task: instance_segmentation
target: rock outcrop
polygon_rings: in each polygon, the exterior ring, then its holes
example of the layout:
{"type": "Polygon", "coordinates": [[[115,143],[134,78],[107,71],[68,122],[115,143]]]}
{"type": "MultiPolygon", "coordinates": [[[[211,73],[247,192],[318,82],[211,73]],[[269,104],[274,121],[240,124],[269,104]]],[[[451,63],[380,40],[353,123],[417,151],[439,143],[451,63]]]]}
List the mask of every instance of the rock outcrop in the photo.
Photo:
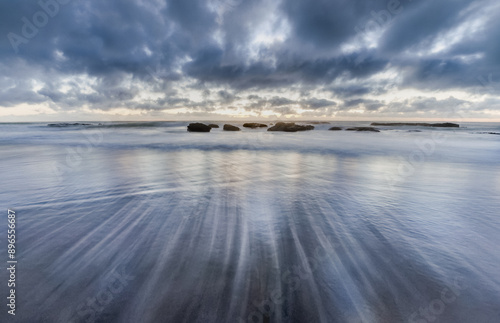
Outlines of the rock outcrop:
{"type": "Polygon", "coordinates": [[[202,123],[191,123],[187,126],[187,130],[190,132],[210,132],[211,129],[213,129],[209,126],[202,123]]]}
{"type": "Polygon", "coordinates": [[[208,126],[211,128],[219,128],[219,125],[215,124],[209,124],[208,126]]]}
{"type": "Polygon", "coordinates": [[[240,131],[240,128],[229,124],[225,124],[223,127],[223,130],[228,131],[240,131]]]}
{"type": "MultiPolygon", "coordinates": [[[[49,124],[46,126],[53,127],[62,127],[79,126],[90,126],[93,124],[85,123],[58,123],[56,124],[49,124]]],[[[99,125],[101,125],[100,123],[99,125]]]]}
{"type": "Polygon", "coordinates": [[[343,129],[341,127],[337,127],[335,126],[330,128],[327,130],[335,131],[339,131],[343,129]]]}
{"type": "Polygon", "coordinates": [[[460,127],[459,124],[451,123],[448,122],[444,123],[386,123],[374,122],[370,124],[373,126],[413,126],[434,127],[460,127]]]}
{"type": "Polygon", "coordinates": [[[498,132],[477,132],[477,134],[487,134],[496,135],[500,135],[500,133],[498,132]]]}
{"type": "Polygon", "coordinates": [[[256,123],[244,123],[243,126],[244,127],[255,129],[256,128],[267,127],[267,125],[266,124],[256,123]]]}
{"type": "Polygon", "coordinates": [[[293,132],[302,131],[313,130],[315,126],[309,125],[296,125],[296,124],[292,122],[288,123],[281,122],[277,122],[274,126],[269,128],[268,131],[276,131],[293,132]]]}
{"type": "Polygon", "coordinates": [[[345,130],[350,131],[358,131],[375,132],[381,132],[377,129],[372,127],[352,127],[345,130]]]}

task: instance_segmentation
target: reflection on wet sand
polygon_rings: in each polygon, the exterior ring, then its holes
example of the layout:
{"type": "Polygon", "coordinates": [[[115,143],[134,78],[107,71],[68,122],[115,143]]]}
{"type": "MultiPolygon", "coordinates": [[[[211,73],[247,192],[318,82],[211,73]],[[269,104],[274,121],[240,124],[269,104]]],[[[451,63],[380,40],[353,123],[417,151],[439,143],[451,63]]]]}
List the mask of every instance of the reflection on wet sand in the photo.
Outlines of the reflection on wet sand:
{"type": "MultiPolygon", "coordinates": [[[[456,209],[450,213],[444,207],[452,196],[455,208],[467,207],[467,189],[453,184],[460,179],[442,172],[441,185],[430,197],[427,190],[419,190],[431,179],[436,180],[436,167],[405,186],[391,188],[381,185],[380,169],[391,165],[381,157],[357,158],[323,154],[308,155],[295,152],[221,151],[186,150],[168,153],[144,150],[110,152],[97,150],[82,167],[60,184],[52,196],[16,210],[22,215],[20,247],[24,267],[20,272],[20,322],[36,322],[41,316],[48,322],[432,322],[486,322],[499,311],[498,257],[489,244],[500,242],[493,227],[498,224],[491,213],[483,212],[481,219],[471,219],[456,209]],[[464,247],[467,236],[477,241],[464,247]]],[[[483,174],[478,169],[465,169],[476,174],[460,178],[470,180],[469,187],[483,174]]],[[[483,208],[489,211],[496,202],[485,194],[483,208]]]]}

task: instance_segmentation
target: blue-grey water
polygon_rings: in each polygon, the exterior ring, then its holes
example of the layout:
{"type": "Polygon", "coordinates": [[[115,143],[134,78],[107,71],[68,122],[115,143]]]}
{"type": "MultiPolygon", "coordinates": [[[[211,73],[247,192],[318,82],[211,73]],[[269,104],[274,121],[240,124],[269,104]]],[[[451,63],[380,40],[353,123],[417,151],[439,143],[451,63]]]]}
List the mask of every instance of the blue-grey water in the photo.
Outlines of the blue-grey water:
{"type": "Polygon", "coordinates": [[[0,229],[0,259],[7,268],[7,209],[16,210],[16,316],[7,314],[8,272],[4,268],[0,275],[0,290],[4,300],[0,312],[0,322],[419,322],[500,322],[500,123],[462,123],[462,128],[380,127],[381,133],[326,131],[331,125],[364,125],[368,123],[335,123],[317,126],[315,131],[295,133],[272,133],[262,129],[228,133],[216,128],[209,133],[187,133],[185,122],[115,123],[54,127],[45,124],[0,124],[0,229]]]}

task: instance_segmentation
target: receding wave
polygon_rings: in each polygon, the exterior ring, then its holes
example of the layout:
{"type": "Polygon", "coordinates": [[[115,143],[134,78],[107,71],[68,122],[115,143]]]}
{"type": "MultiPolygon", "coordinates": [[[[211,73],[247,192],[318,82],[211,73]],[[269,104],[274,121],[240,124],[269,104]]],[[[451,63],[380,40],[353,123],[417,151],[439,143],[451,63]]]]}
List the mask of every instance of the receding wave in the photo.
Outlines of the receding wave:
{"type": "Polygon", "coordinates": [[[496,248],[499,243],[498,196],[500,187],[493,185],[498,166],[430,162],[433,166],[419,169],[419,174],[389,184],[382,173],[399,167],[386,158],[366,156],[318,155],[296,151],[266,151],[256,154],[249,151],[195,150],[164,151],[151,149],[133,150],[94,149],[76,165],[69,165],[59,178],[47,171],[50,159],[58,156],[60,149],[37,147],[37,159],[32,158],[34,149],[16,150],[16,160],[5,159],[12,151],[3,151],[1,170],[17,167],[18,172],[7,172],[3,179],[10,189],[0,193],[2,203],[14,206],[21,219],[19,225],[23,232],[20,244],[22,283],[18,288],[19,322],[275,322],[375,323],[421,321],[428,317],[440,322],[498,322],[500,293],[499,258],[496,248]],[[484,185],[488,190],[476,190],[484,185]]]}

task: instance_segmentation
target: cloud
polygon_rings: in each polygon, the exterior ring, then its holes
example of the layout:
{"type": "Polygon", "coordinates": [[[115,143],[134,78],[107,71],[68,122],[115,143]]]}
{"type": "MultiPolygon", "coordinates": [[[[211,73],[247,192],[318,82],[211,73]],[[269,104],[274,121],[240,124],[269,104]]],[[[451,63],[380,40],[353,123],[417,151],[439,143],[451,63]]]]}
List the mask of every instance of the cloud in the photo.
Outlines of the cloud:
{"type": "Polygon", "coordinates": [[[416,111],[424,112],[444,110],[452,103],[442,99],[422,100],[437,91],[452,94],[456,99],[469,102],[468,111],[485,111],[483,103],[498,100],[497,83],[500,79],[500,23],[498,19],[500,7],[495,0],[396,1],[298,0],[262,0],[250,1],[228,0],[201,1],[130,0],[88,1],[30,0],[26,1],[0,1],[0,86],[0,108],[47,104],[57,111],[77,111],[82,108],[106,110],[118,108],[158,111],[182,108],[188,111],[214,111],[238,107],[256,115],[265,110],[288,114],[303,110],[320,110],[332,114],[356,107],[371,113],[395,112],[394,116],[409,115],[416,111]]]}

